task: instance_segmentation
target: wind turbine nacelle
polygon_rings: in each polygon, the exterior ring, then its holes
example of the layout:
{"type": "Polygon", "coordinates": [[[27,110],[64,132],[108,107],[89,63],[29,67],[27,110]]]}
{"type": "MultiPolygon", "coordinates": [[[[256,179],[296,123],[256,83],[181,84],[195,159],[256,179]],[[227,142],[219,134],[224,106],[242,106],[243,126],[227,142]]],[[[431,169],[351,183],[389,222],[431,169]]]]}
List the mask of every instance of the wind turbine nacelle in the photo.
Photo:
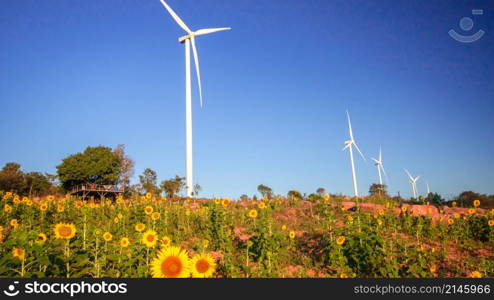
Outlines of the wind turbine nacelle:
{"type": "Polygon", "coordinates": [[[179,43],[183,43],[181,44],[185,43],[186,40],[190,38],[190,35],[186,35],[178,38],[179,43]]]}

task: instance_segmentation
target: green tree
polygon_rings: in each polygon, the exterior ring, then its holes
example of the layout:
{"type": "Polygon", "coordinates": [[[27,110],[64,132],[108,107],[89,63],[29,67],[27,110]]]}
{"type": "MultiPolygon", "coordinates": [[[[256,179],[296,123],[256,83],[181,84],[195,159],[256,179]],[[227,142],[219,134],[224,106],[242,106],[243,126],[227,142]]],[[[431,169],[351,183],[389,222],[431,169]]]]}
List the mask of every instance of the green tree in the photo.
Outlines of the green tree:
{"type": "Polygon", "coordinates": [[[47,175],[45,175],[39,172],[30,172],[25,175],[25,184],[26,182],[25,190],[25,194],[28,194],[31,199],[32,196],[45,195],[53,191],[54,186],[47,175]]]}
{"type": "Polygon", "coordinates": [[[108,185],[106,184],[116,184],[118,181],[120,169],[120,158],[113,152],[111,148],[102,146],[98,146],[96,147],[87,147],[84,152],[71,155],[65,158],[60,165],[57,166],[57,171],[58,177],[63,188],[67,191],[80,184],[91,183],[108,185]]]}
{"type": "Polygon", "coordinates": [[[369,194],[372,196],[387,196],[387,186],[384,184],[372,184],[369,189],[369,194]]]}
{"type": "Polygon", "coordinates": [[[176,174],[175,178],[169,179],[171,180],[166,180],[162,181],[160,186],[167,196],[167,197],[172,198],[182,190],[185,186],[185,178],[177,176],[176,174]]]}
{"type": "Polygon", "coordinates": [[[322,197],[325,193],[327,191],[323,188],[321,187],[317,189],[316,192],[318,195],[322,197]]]}
{"type": "Polygon", "coordinates": [[[262,196],[267,198],[270,199],[272,198],[273,192],[271,188],[265,185],[261,184],[257,187],[258,192],[262,194],[262,196]]]}
{"type": "Polygon", "coordinates": [[[24,191],[25,187],[25,182],[24,173],[22,172],[20,164],[13,162],[6,163],[0,173],[0,190],[11,191],[20,194],[24,191]]]}
{"type": "Polygon", "coordinates": [[[157,173],[153,170],[149,168],[146,168],[141,176],[140,174],[139,176],[139,180],[143,190],[147,193],[147,192],[152,193],[156,193],[158,192],[157,181],[157,173]]]}

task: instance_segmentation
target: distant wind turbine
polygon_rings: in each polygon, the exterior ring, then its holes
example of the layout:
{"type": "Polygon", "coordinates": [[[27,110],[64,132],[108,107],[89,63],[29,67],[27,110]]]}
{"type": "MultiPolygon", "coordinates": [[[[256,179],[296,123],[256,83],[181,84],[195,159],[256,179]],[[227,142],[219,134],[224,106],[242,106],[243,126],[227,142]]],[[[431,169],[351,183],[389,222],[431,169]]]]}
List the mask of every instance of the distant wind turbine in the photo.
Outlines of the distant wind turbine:
{"type": "Polygon", "coordinates": [[[371,158],[375,163],[375,164],[377,167],[379,179],[379,183],[380,185],[384,184],[382,182],[381,169],[382,171],[386,177],[387,179],[387,175],[384,169],[382,159],[382,151],[380,146],[379,153],[379,159],[371,158]]]}
{"type": "Polygon", "coordinates": [[[195,37],[212,33],[231,29],[230,27],[218,28],[202,29],[195,31],[190,30],[187,26],[164,0],[160,0],[163,5],[172,17],[181,28],[186,31],[186,35],[179,38],[178,41],[185,44],[185,83],[186,129],[186,191],[187,197],[191,197],[193,190],[193,171],[192,148],[192,114],[191,91],[190,53],[190,46],[192,45],[193,56],[195,64],[200,100],[201,108],[202,106],[202,91],[200,75],[199,61],[195,41],[195,37]]]}
{"type": "Polygon", "coordinates": [[[410,183],[412,187],[413,194],[415,199],[417,199],[417,187],[416,183],[420,177],[421,176],[414,177],[407,171],[409,170],[404,169],[408,176],[410,180],[410,183]]]}
{"type": "Polygon", "coordinates": [[[430,190],[428,182],[426,183],[427,191],[427,195],[429,195],[431,193],[430,190]]]}
{"type": "Polygon", "coordinates": [[[346,111],[348,122],[349,131],[349,135],[350,139],[346,141],[345,142],[345,147],[341,150],[349,149],[350,160],[351,164],[352,172],[353,184],[354,194],[357,198],[358,196],[357,180],[356,177],[355,168],[353,156],[353,147],[355,147],[361,156],[364,160],[365,162],[365,158],[359,148],[355,142],[353,135],[350,117],[348,111],[346,111]]]}

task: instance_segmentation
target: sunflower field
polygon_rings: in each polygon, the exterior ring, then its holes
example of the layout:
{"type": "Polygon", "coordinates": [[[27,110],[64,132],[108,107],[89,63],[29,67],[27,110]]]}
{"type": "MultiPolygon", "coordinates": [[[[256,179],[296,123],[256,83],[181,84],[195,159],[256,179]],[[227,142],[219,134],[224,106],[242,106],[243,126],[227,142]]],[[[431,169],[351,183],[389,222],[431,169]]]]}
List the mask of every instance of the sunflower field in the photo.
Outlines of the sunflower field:
{"type": "Polygon", "coordinates": [[[439,211],[432,217],[432,208],[422,216],[411,211],[417,208],[385,199],[358,199],[350,203],[348,198],[325,195],[310,201],[277,197],[273,199],[252,200],[208,199],[167,199],[149,194],[131,199],[104,200],[97,203],[66,196],[49,196],[37,201],[10,193],[0,193],[0,277],[57,278],[124,278],[167,277],[227,278],[264,277],[272,278],[303,277],[343,278],[348,277],[494,277],[494,210],[481,209],[479,202],[463,213],[449,213],[446,207],[433,208],[439,211]],[[369,201],[374,201],[372,209],[363,209],[369,201]]]}

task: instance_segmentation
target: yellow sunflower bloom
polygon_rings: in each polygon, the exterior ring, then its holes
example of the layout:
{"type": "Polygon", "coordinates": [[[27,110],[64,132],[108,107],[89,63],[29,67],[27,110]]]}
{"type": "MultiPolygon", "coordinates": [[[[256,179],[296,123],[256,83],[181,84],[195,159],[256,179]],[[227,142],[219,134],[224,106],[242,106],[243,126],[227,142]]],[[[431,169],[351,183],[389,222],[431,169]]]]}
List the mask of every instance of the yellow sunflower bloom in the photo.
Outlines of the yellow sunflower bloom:
{"type": "Polygon", "coordinates": [[[216,265],[215,261],[211,255],[207,254],[197,254],[192,257],[190,262],[190,266],[192,277],[197,278],[211,278],[216,269],[216,265]]]}
{"type": "Polygon", "coordinates": [[[44,244],[44,243],[47,239],[47,238],[46,234],[42,233],[39,233],[37,237],[36,243],[39,244],[44,244]]]}
{"type": "Polygon", "coordinates": [[[163,236],[165,237],[162,237],[160,246],[164,248],[169,247],[171,243],[171,239],[167,236],[163,236]]]}
{"type": "Polygon", "coordinates": [[[142,243],[146,245],[148,248],[152,248],[155,247],[158,239],[158,237],[157,233],[153,230],[148,230],[143,234],[142,239],[142,243]]]}
{"type": "Polygon", "coordinates": [[[57,223],[54,228],[55,238],[58,239],[71,239],[75,236],[76,230],[75,225],[73,224],[57,223]]]}
{"type": "Polygon", "coordinates": [[[482,276],[482,274],[478,271],[475,271],[471,272],[469,277],[474,278],[481,278],[482,276]]]}
{"type": "Polygon", "coordinates": [[[178,247],[169,247],[158,252],[158,256],[151,261],[151,273],[153,278],[185,278],[189,277],[190,273],[190,264],[188,256],[186,251],[181,249],[178,247]]]}
{"type": "Polygon", "coordinates": [[[60,213],[64,211],[64,206],[62,205],[57,205],[57,212],[59,212],[60,213]]]}
{"type": "Polygon", "coordinates": [[[126,237],[122,237],[124,238],[121,238],[120,242],[120,246],[123,248],[125,248],[129,246],[130,244],[130,242],[128,238],[126,237]]]}
{"type": "Polygon", "coordinates": [[[473,203],[474,207],[479,207],[481,203],[480,200],[474,200],[473,203]]]}
{"type": "Polygon", "coordinates": [[[145,214],[150,215],[152,214],[154,210],[152,206],[146,206],[144,210],[145,214]]]}
{"type": "Polygon", "coordinates": [[[13,247],[12,253],[13,257],[18,259],[22,261],[25,257],[25,251],[24,249],[19,247],[15,247],[14,249],[13,247]]]}
{"type": "Polygon", "coordinates": [[[106,231],[103,235],[103,239],[107,242],[111,241],[113,237],[111,233],[107,232],[106,231]]]}
{"type": "Polygon", "coordinates": [[[155,221],[159,219],[160,219],[160,213],[158,212],[153,212],[151,215],[151,219],[155,221]]]}
{"type": "Polygon", "coordinates": [[[145,228],[146,227],[145,224],[139,223],[135,225],[135,230],[138,232],[142,232],[145,228]]]}
{"type": "Polygon", "coordinates": [[[489,226],[492,227],[494,226],[494,220],[489,220],[488,223],[489,226]]]}
{"type": "Polygon", "coordinates": [[[261,209],[265,209],[266,208],[266,204],[264,202],[260,202],[258,205],[258,208],[261,209]]]}
{"type": "Polygon", "coordinates": [[[226,198],[225,197],[222,201],[222,206],[225,207],[229,206],[231,202],[230,199],[226,198]]]}
{"type": "Polygon", "coordinates": [[[249,217],[253,219],[257,218],[258,214],[257,210],[253,209],[251,209],[248,214],[249,217]]]}
{"type": "Polygon", "coordinates": [[[340,236],[336,239],[336,243],[339,245],[341,245],[345,242],[346,238],[344,236],[340,236]]]}
{"type": "Polygon", "coordinates": [[[4,207],[4,212],[9,213],[12,211],[12,207],[8,204],[5,204],[4,207]]]}
{"type": "Polygon", "coordinates": [[[294,231],[290,231],[289,233],[289,237],[290,239],[294,239],[296,236],[295,232],[294,231]]]}

